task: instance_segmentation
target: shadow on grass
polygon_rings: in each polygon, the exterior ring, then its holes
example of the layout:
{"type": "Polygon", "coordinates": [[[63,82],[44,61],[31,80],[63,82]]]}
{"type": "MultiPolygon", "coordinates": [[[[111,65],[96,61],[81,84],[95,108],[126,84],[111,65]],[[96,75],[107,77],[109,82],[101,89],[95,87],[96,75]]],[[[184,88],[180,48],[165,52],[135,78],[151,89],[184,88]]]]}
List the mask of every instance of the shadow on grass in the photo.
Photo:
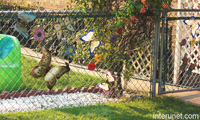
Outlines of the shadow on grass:
{"type": "Polygon", "coordinates": [[[149,120],[153,119],[153,114],[160,114],[158,113],[165,114],[178,114],[182,113],[183,115],[186,114],[199,114],[200,117],[200,107],[191,104],[187,104],[180,100],[175,98],[167,97],[158,97],[160,98],[156,98],[150,99],[152,98],[146,98],[143,100],[136,100],[132,102],[128,102],[120,104],[115,103],[111,104],[107,104],[98,106],[75,107],[74,108],[64,109],[54,109],[55,111],[59,111],[65,113],[72,114],[78,116],[83,116],[87,117],[93,114],[99,117],[116,120],[117,119],[121,120],[124,119],[137,119],[141,120],[142,119],[149,120]]]}
{"type": "Polygon", "coordinates": [[[154,106],[152,106],[153,109],[161,111],[164,115],[164,113],[167,114],[172,113],[177,114],[175,113],[190,114],[200,114],[200,105],[199,107],[189,103],[187,104],[183,101],[179,99],[171,97],[159,97],[157,98],[151,99],[152,104],[154,104],[154,106]]]}
{"type": "Polygon", "coordinates": [[[38,111],[22,112],[12,113],[0,114],[0,119],[3,120],[11,119],[20,120],[22,119],[27,120],[43,119],[52,120],[57,119],[55,120],[76,119],[81,119],[110,120],[152,120],[153,118],[153,114],[185,114],[199,114],[200,117],[200,107],[193,105],[184,103],[183,101],[174,98],[166,97],[159,97],[157,98],[146,98],[139,100],[135,100],[131,102],[117,103],[108,103],[100,105],[95,105],[67,108],[59,108],[55,109],[38,111]]]}
{"type": "Polygon", "coordinates": [[[140,120],[149,120],[153,119],[145,116],[140,115],[140,113],[144,113],[144,114],[148,114],[152,113],[150,111],[137,108],[138,112],[139,111],[141,112],[139,113],[135,113],[134,111],[135,109],[130,110],[130,108],[126,109],[122,109],[121,107],[118,108],[113,106],[113,107],[105,105],[100,105],[102,106],[92,106],[80,107],[70,108],[66,110],[64,109],[55,109],[55,111],[64,112],[62,113],[70,114],[84,118],[91,119],[93,119],[93,117],[104,119],[117,120],[133,120],[131,119],[140,120]]]}

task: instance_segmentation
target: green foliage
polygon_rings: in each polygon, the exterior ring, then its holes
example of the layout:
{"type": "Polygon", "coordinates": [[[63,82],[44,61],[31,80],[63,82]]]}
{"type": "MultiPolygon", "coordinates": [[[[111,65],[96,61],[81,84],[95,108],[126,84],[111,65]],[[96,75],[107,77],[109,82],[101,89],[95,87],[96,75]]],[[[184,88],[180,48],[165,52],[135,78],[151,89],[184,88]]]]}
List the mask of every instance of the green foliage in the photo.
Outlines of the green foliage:
{"type": "MultiPolygon", "coordinates": [[[[124,74],[127,80],[132,76],[135,71],[131,64],[130,64],[132,52],[129,51],[139,48],[140,53],[145,50],[145,48],[141,48],[135,43],[139,42],[142,43],[147,42],[148,45],[152,40],[153,29],[151,29],[154,20],[159,20],[160,14],[163,10],[167,10],[167,8],[163,8],[163,3],[170,8],[171,0],[115,0],[74,0],[85,10],[89,10],[87,9],[102,11],[108,11],[115,15],[115,17],[110,19],[105,19],[105,21],[101,21],[101,19],[96,20],[97,26],[94,25],[95,30],[98,30],[95,35],[96,40],[101,40],[104,44],[109,43],[112,45],[111,49],[107,50],[103,47],[97,49],[99,50],[95,53],[101,53],[103,56],[103,63],[101,63],[100,67],[106,66],[111,68],[113,70],[117,70],[122,69],[118,66],[121,61],[125,62],[126,68],[124,74]],[[116,43],[110,43],[110,37],[113,35],[117,35],[116,30],[121,27],[123,31],[123,35],[118,35],[118,39],[116,43]],[[136,15],[137,20],[132,20],[131,17],[136,15]],[[126,23],[127,19],[129,20],[128,24],[126,23]],[[145,8],[145,11],[140,11],[145,8]]],[[[137,56],[134,56],[132,58],[136,60],[137,56]]],[[[89,57],[89,54],[85,55],[89,57]]],[[[86,54],[81,54],[84,55],[86,54]]]]}
{"type": "MultiPolygon", "coordinates": [[[[121,18],[121,20],[124,18],[129,18],[133,16],[142,16],[144,15],[146,16],[153,15],[151,16],[156,15],[156,16],[164,10],[167,10],[167,8],[163,8],[163,4],[168,4],[169,8],[172,0],[146,0],[146,2],[142,2],[145,0],[75,0],[81,7],[82,8],[87,9],[98,10],[103,11],[101,10],[110,11],[114,11],[111,13],[115,14],[117,18],[121,18]],[[147,9],[145,13],[140,13],[140,10],[143,8],[147,9]]],[[[123,24],[118,23],[120,22],[118,20],[116,23],[118,27],[123,24]]]]}
{"type": "Polygon", "coordinates": [[[96,54],[97,55],[101,55],[102,57],[102,61],[104,62],[98,63],[96,63],[96,68],[98,71],[98,68],[110,69],[111,71],[115,69],[113,66],[113,64],[117,64],[118,61],[119,63],[119,59],[114,59],[118,57],[119,53],[121,53],[118,49],[117,45],[120,43],[120,38],[121,40],[122,36],[118,36],[117,40],[115,43],[111,43],[111,41],[110,40],[113,35],[117,35],[115,25],[114,27],[114,22],[115,20],[107,18],[97,18],[99,19],[91,18],[86,18],[84,19],[85,27],[87,29],[80,30],[80,31],[76,33],[76,38],[79,38],[90,30],[91,28],[92,27],[94,31],[93,39],[96,41],[100,41],[104,44],[102,45],[96,49],[93,55],[90,55],[90,51],[89,53],[91,43],[87,42],[84,42],[79,40],[77,46],[77,52],[75,57],[74,58],[74,62],[79,64],[88,65],[89,62],[96,62],[96,60],[94,60],[96,54]],[[110,48],[106,47],[106,44],[110,44],[111,46],[110,48]],[[89,24],[88,22],[89,20],[89,24]]]}

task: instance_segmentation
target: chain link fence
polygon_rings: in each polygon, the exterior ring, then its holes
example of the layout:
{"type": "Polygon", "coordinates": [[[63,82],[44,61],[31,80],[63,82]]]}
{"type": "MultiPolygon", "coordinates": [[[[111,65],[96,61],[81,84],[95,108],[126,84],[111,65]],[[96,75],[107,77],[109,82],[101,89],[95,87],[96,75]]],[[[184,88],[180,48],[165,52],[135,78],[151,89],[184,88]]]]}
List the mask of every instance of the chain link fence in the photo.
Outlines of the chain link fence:
{"type": "Polygon", "coordinates": [[[199,15],[198,10],[191,10],[183,9],[175,10],[175,9],[168,12],[167,11],[166,18],[166,33],[164,44],[163,42],[164,48],[164,53],[163,76],[162,87],[161,89],[162,93],[167,93],[184,91],[199,90],[200,88],[200,67],[199,62],[200,64],[200,57],[199,59],[200,53],[199,54],[200,49],[199,32],[199,15]]]}
{"type": "Polygon", "coordinates": [[[115,25],[116,18],[110,13],[101,11],[19,11],[0,11],[0,22],[1,26],[0,31],[0,93],[0,113],[10,112],[47,109],[59,107],[67,107],[76,106],[118,101],[125,97],[132,98],[138,97],[138,94],[144,94],[151,93],[150,81],[152,80],[152,70],[154,47],[154,33],[155,26],[153,20],[150,16],[140,16],[134,21],[126,19],[125,25],[121,28],[116,28],[115,25]],[[141,27],[136,26],[141,25],[141,27]]]}

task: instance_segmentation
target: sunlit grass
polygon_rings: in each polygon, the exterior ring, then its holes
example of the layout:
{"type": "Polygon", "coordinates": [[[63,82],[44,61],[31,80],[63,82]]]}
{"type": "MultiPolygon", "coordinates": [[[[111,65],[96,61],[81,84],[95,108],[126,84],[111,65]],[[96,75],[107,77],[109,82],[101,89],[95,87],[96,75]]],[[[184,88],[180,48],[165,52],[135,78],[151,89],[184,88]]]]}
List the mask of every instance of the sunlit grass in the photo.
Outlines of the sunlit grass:
{"type": "Polygon", "coordinates": [[[135,100],[131,102],[119,103],[109,103],[101,105],[94,105],[82,107],[64,108],[60,108],[48,110],[39,111],[23,112],[12,113],[0,114],[0,119],[3,120],[11,119],[20,120],[54,120],[81,119],[86,120],[84,119],[91,120],[89,119],[96,120],[152,120],[153,118],[153,114],[180,114],[182,113],[183,115],[188,114],[198,114],[200,117],[200,107],[185,103],[180,100],[174,98],[166,97],[157,97],[159,98],[150,99],[152,98],[147,98],[140,100],[135,100]]]}

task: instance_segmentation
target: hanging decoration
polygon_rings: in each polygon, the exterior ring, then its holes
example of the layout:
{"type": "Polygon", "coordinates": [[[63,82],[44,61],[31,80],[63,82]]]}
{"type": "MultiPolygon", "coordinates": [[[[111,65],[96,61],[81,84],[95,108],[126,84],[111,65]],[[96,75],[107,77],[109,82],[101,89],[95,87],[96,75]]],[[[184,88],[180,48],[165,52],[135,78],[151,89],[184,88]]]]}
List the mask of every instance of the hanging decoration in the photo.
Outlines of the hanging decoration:
{"type": "Polygon", "coordinates": [[[72,25],[71,26],[70,21],[68,17],[66,17],[63,21],[64,25],[67,26],[67,29],[72,32],[74,31],[74,29],[72,25]]]}
{"type": "Polygon", "coordinates": [[[5,58],[9,55],[12,50],[14,46],[14,43],[11,37],[6,36],[0,39],[0,59],[4,59],[5,58]]]}
{"type": "Polygon", "coordinates": [[[180,46],[185,46],[187,42],[187,40],[186,39],[182,39],[180,44],[182,45],[180,46]]]}
{"type": "Polygon", "coordinates": [[[107,68],[106,73],[106,77],[109,83],[112,82],[117,81],[117,77],[116,76],[111,74],[111,73],[107,68]]]}
{"type": "Polygon", "coordinates": [[[89,32],[81,37],[80,36],[80,40],[85,41],[89,41],[87,42],[91,41],[90,51],[90,55],[92,55],[94,53],[95,49],[99,47],[100,45],[104,45],[99,41],[93,41],[92,36],[93,38],[94,31],[91,29],[89,32]]]}
{"type": "Polygon", "coordinates": [[[36,18],[36,15],[28,14],[30,13],[27,14],[23,12],[19,12],[18,14],[18,18],[22,20],[23,22],[28,23],[32,21],[36,18]]]}
{"type": "Polygon", "coordinates": [[[30,74],[27,75],[29,76],[30,75],[31,76],[35,78],[44,77],[50,69],[51,67],[50,62],[51,64],[51,52],[47,49],[43,47],[43,54],[38,66],[35,66],[30,73],[30,74]]]}
{"type": "Polygon", "coordinates": [[[88,64],[88,69],[92,71],[95,69],[95,63],[91,62],[88,64]]]}
{"type": "Polygon", "coordinates": [[[187,54],[185,54],[183,59],[183,63],[180,68],[181,71],[185,71],[186,67],[187,67],[188,61],[187,54]]]}
{"type": "Polygon", "coordinates": [[[41,42],[45,37],[45,33],[44,29],[40,28],[38,28],[34,30],[33,36],[35,40],[36,41],[37,41],[41,42]]]}
{"type": "Polygon", "coordinates": [[[96,61],[96,63],[102,62],[102,56],[100,55],[96,55],[96,57],[94,58],[96,61]]]}
{"type": "Polygon", "coordinates": [[[31,76],[35,78],[44,77],[50,69],[51,67],[52,66],[47,67],[43,66],[38,65],[40,66],[36,66],[31,70],[30,74],[27,75],[29,76],[30,75],[31,76]]]}
{"type": "Polygon", "coordinates": [[[193,37],[189,42],[192,48],[194,47],[195,43],[195,39],[193,37]]]}
{"type": "Polygon", "coordinates": [[[90,51],[90,55],[92,55],[94,53],[95,49],[99,47],[100,45],[104,45],[99,41],[93,41],[91,42],[90,51]]]}
{"type": "Polygon", "coordinates": [[[51,90],[56,84],[58,78],[59,80],[61,76],[62,78],[62,75],[70,71],[69,64],[68,63],[64,63],[67,65],[63,66],[56,66],[51,69],[50,70],[45,76],[45,80],[46,82],[47,88],[51,90]]]}
{"type": "Polygon", "coordinates": [[[112,43],[116,42],[117,40],[117,35],[113,35],[110,40],[112,43]]]}
{"type": "Polygon", "coordinates": [[[56,32],[57,40],[60,40],[62,36],[63,32],[62,28],[61,27],[60,23],[53,23],[53,28],[54,28],[56,32]]]}
{"type": "Polygon", "coordinates": [[[79,38],[81,39],[79,40],[86,41],[92,41],[94,39],[92,39],[94,32],[92,28],[89,32],[88,30],[88,33],[79,38]]]}
{"type": "MultiPolygon", "coordinates": [[[[62,38],[63,32],[62,27],[60,23],[53,23],[53,28],[54,28],[56,32],[57,40],[60,40],[62,38]]],[[[68,17],[66,17],[63,21],[63,23],[69,31],[73,32],[74,30],[73,26],[72,26],[70,21],[68,17]]]]}
{"type": "Polygon", "coordinates": [[[74,56],[76,48],[77,48],[77,45],[76,38],[74,42],[73,41],[71,45],[68,45],[67,50],[66,48],[67,53],[66,51],[67,58],[69,61],[69,63],[71,63],[73,59],[71,58],[74,56]]]}
{"type": "Polygon", "coordinates": [[[109,84],[107,83],[98,83],[97,86],[98,88],[102,89],[106,96],[109,94],[109,84]]]}
{"type": "Polygon", "coordinates": [[[47,49],[43,47],[43,54],[41,59],[39,63],[40,66],[49,67],[51,62],[51,52],[47,49]]]}
{"type": "Polygon", "coordinates": [[[75,38],[75,41],[78,42],[78,38],[75,38]]]}
{"type": "Polygon", "coordinates": [[[18,32],[27,39],[28,39],[29,36],[27,28],[22,24],[20,23],[16,23],[14,26],[14,30],[18,32]]]}
{"type": "Polygon", "coordinates": [[[195,69],[196,65],[196,63],[191,63],[191,64],[188,69],[187,74],[190,75],[191,75],[193,70],[195,69]]]}
{"type": "Polygon", "coordinates": [[[98,83],[97,86],[98,87],[101,89],[102,89],[106,96],[111,92],[112,94],[111,89],[112,87],[113,89],[115,84],[116,86],[117,77],[116,76],[111,74],[111,73],[107,68],[106,73],[106,79],[107,79],[105,83],[98,83]]]}
{"type": "MultiPolygon", "coordinates": [[[[194,47],[196,43],[196,36],[198,37],[199,34],[197,32],[199,29],[200,25],[199,23],[195,23],[195,18],[196,17],[192,16],[188,19],[183,20],[183,21],[186,25],[190,26],[191,31],[192,39],[189,40],[190,47],[193,48],[194,48],[194,47]]],[[[185,71],[186,68],[188,63],[188,59],[186,53],[183,59],[183,64],[181,66],[180,70],[185,71]]],[[[196,65],[196,63],[191,63],[186,73],[189,75],[191,75],[192,71],[195,69],[196,65]]],[[[181,44],[183,45],[185,43],[186,45],[186,43],[185,39],[183,42],[183,39],[181,44]]]]}
{"type": "Polygon", "coordinates": [[[195,17],[193,16],[190,17],[192,18],[186,19],[183,21],[186,25],[190,26],[191,30],[192,30],[192,34],[191,34],[193,39],[194,38],[195,38],[196,33],[200,26],[199,24],[194,24],[195,17]]]}
{"type": "Polygon", "coordinates": [[[69,58],[73,57],[74,53],[75,53],[76,47],[72,46],[74,45],[69,45],[66,50],[67,50],[66,54],[68,57],[69,58]]]}
{"type": "Polygon", "coordinates": [[[104,47],[105,49],[109,51],[111,48],[111,44],[110,43],[106,43],[104,47]]]}
{"type": "Polygon", "coordinates": [[[19,12],[18,14],[18,18],[21,20],[25,23],[19,23],[16,23],[14,26],[14,30],[18,32],[27,39],[28,39],[29,36],[28,31],[25,25],[26,24],[23,24],[26,23],[27,24],[32,21],[36,18],[36,15],[28,14],[30,13],[27,14],[23,12],[19,12]]]}

